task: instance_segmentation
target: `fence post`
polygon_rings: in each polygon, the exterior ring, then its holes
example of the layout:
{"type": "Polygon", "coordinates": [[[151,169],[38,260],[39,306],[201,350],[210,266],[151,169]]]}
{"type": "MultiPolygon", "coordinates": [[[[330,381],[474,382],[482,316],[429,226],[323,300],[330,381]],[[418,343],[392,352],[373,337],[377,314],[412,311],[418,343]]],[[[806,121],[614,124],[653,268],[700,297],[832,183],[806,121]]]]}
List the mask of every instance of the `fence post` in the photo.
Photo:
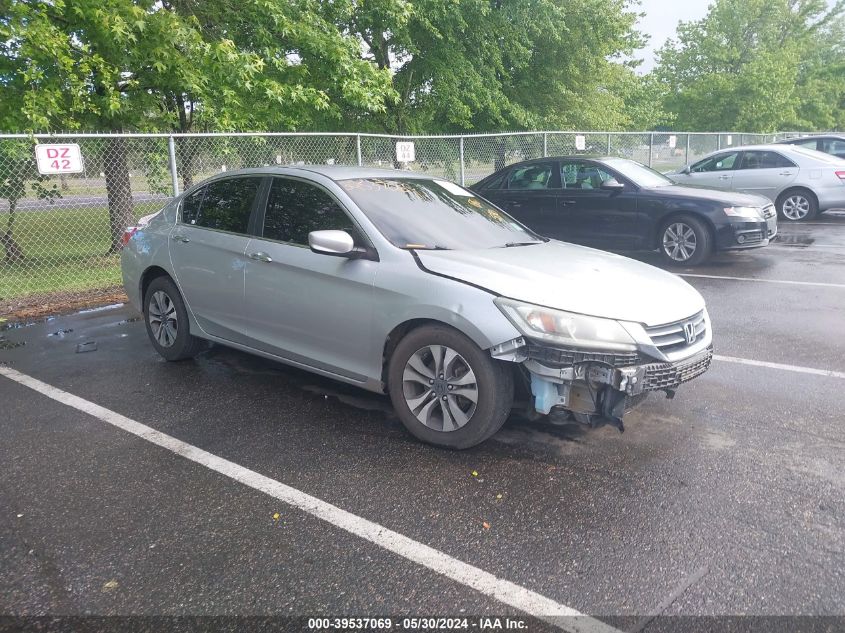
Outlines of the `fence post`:
{"type": "Polygon", "coordinates": [[[721,133],[717,133],[717,151],[720,150],[721,150],[721,133]]]}
{"type": "Polygon", "coordinates": [[[611,148],[611,135],[609,132],[607,135],[607,156],[611,156],[612,149],[611,148]]]}
{"type": "Polygon", "coordinates": [[[363,165],[362,160],[361,138],[360,134],[356,134],[356,139],[357,163],[359,167],[363,165]]]}
{"type": "Polygon", "coordinates": [[[544,158],[548,156],[548,135],[545,131],[543,134],[543,156],[544,158]]]}
{"type": "Polygon", "coordinates": [[[179,188],[177,167],[175,151],[175,143],[174,138],[171,134],[168,138],[168,143],[169,165],[171,175],[172,189],[173,196],[175,197],[179,195],[179,188]]]}
{"type": "Polygon", "coordinates": [[[685,165],[689,165],[690,142],[690,140],[691,134],[687,132],[686,139],[685,161],[685,165]]]}
{"type": "Polygon", "coordinates": [[[463,186],[465,185],[465,166],[464,143],[464,137],[460,135],[459,143],[460,165],[460,185],[463,186]]]}
{"type": "Polygon", "coordinates": [[[654,134],[652,131],[650,134],[649,150],[648,161],[648,166],[652,168],[653,160],[654,138],[654,134]]]}

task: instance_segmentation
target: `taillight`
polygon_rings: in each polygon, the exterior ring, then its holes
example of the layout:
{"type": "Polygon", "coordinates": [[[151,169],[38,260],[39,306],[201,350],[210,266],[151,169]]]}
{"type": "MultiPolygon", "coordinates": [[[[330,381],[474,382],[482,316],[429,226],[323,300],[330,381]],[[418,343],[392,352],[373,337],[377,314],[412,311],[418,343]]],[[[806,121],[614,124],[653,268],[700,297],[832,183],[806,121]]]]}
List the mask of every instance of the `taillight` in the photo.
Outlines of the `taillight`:
{"type": "Polygon", "coordinates": [[[133,226],[126,228],[123,233],[121,240],[121,246],[125,246],[137,231],[139,227],[133,226]]]}
{"type": "Polygon", "coordinates": [[[840,180],[845,180],[845,171],[836,171],[835,174],[840,180]]]}

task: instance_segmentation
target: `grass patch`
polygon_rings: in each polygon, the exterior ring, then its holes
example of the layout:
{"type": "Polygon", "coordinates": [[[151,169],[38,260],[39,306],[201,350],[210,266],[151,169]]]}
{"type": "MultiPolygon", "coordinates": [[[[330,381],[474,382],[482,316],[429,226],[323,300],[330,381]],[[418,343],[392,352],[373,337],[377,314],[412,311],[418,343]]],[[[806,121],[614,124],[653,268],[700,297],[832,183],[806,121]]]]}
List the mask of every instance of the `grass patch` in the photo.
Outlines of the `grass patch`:
{"type": "MultiPolygon", "coordinates": [[[[110,243],[108,211],[105,206],[81,209],[50,208],[34,211],[19,211],[16,215],[14,235],[24,254],[25,260],[12,263],[0,262],[0,301],[34,294],[101,288],[121,283],[119,255],[106,256],[110,243]]],[[[0,216],[0,230],[5,230],[8,217],[0,216]]]]}

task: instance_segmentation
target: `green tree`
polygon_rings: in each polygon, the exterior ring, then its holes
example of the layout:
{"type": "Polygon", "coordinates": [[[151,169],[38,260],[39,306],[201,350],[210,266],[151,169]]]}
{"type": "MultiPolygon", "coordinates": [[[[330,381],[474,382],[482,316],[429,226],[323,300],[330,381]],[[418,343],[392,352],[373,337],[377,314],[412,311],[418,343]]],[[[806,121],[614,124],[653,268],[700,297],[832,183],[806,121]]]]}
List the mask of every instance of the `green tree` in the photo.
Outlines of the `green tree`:
{"type": "Polygon", "coordinates": [[[828,84],[820,90],[824,75],[837,66],[842,69],[842,38],[841,23],[845,2],[839,0],[829,7],[824,0],[716,0],[703,20],[683,23],[679,26],[677,40],[670,40],[658,51],[658,64],[654,74],[667,86],[666,109],[675,114],[681,127],[709,131],[733,129],[755,132],[769,132],[795,126],[819,128],[839,119],[843,93],[841,73],[835,86],[828,84]]]}
{"type": "Polygon", "coordinates": [[[628,0],[402,0],[359,0],[354,11],[335,17],[365,42],[365,56],[383,69],[391,69],[397,100],[388,104],[386,115],[371,120],[371,125],[392,132],[450,132],[569,127],[618,127],[625,124],[624,102],[611,91],[621,56],[632,52],[642,41],[633,28],[637,17],[628,0]]]}
{"type": "MultiPolygon", "coordinates": [[[[287,130],[309,125],[317,114],[348,108],[369,112],[380,112],[392,92],[388,74],[361,58],[358,40],[340,32],[324,15],[322,2],[310,0],[7,0],[8,7],[0,21],[0,82],[5,90],[0,110],[0,129],[41,131],[67,129],[120,131],[162,129],[190,132],[198,123],[202,129],[264,129],[287,130]]],[[[111,138],[103,162],[109,201],[112,247],[117,250],[122,229],[134,219],[128,168],[126,139],[111,138]]]]}
{"type": "Polygon", "coordinates": [[[39,175],[34,157],[33,147],[30,142],[14,140],[0,144],[0,199],[5,199],[8,204],[8,212],[5,229],[0,230],[0,244],[5,250],[4,262],[9,265],[22,261],[25,257],[23,250],[14,237],[17,202],[27,194],[27,184],[35,196],[41,199],[51,200],[61,196],[57,185],[47,186],[48,177],[39,175]]]}

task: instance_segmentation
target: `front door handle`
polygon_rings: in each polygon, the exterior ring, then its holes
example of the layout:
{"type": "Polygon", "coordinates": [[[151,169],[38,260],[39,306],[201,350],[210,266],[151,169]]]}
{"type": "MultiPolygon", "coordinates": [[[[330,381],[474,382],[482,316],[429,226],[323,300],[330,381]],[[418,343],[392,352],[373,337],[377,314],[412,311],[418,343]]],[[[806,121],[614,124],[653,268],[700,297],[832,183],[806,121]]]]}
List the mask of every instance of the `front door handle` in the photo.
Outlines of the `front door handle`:
{"type": "Polygon", "coordinates": [[[510,202],[509,207],[512,208],[520,208],[522,207],[522,203],[518,202],[510,202]]]}
{"type": "Polygon", "coordinates": [[[574,205],[576,204],[576,200],[568,199],[570,200],[561,200],[561,204],[565,206],[574,205]]]}
{"type": "Polygon", "coordinates": [[[177,242],[185,243],[189,243],[190,239],[183,235],[179,234],[175,234],[171,236],[171,239],[177,242]]]}
{"type": "Polygon", "coordinates": [[[265,252],[256,252],[251,254],[250,252],[249,257],[254,260],[264,262],[273,262],[272,258],[265,252]]]}
{"type": "Polygon", "coordinates": [[[718,179],[722,180],[726,180],[730,178],[730,176],[728,175],[722,175],[718,177],[720,178],[718,179]]]}

